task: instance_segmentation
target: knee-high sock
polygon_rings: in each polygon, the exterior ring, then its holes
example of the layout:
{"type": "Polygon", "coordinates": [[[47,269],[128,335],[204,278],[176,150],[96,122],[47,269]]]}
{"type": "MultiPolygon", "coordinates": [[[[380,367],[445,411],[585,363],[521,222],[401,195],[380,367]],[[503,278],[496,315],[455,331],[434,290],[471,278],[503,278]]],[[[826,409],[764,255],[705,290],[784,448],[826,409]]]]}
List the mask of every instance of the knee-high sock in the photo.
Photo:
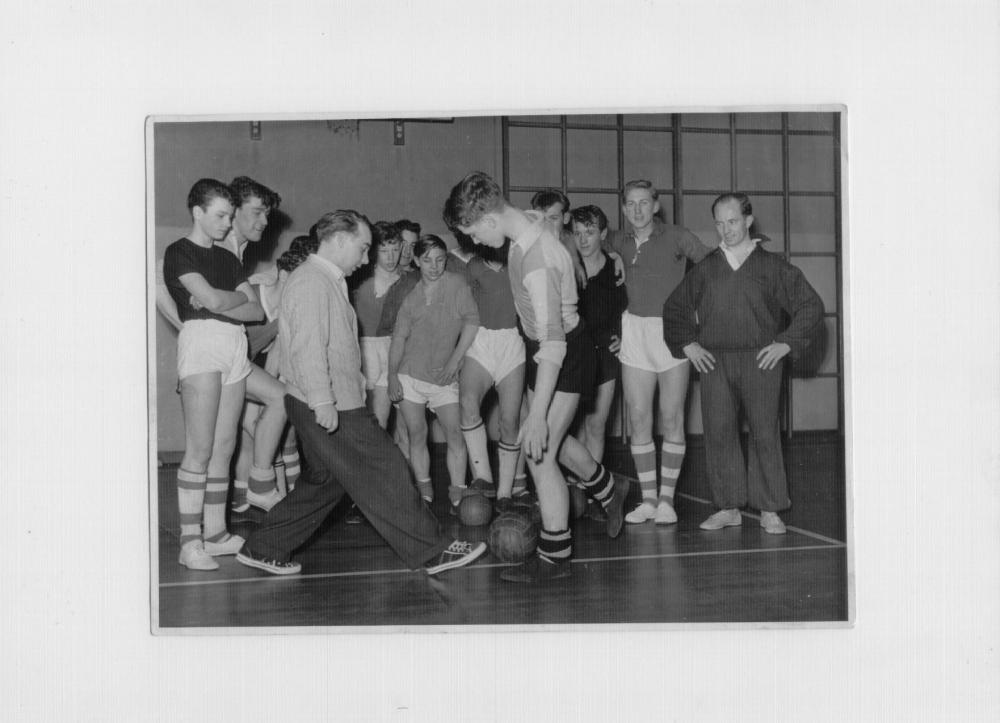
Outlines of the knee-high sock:
{"type": "Polygon", "coordinates": [[[661,446],[661,465],[660,469],[661,479],[661,484],[659,492],[659,499],[673,505],[674,494],[686,451],[686,446],[685,442],[677,443],[664,440],[661,446]]]}
{"type": "MultiPolygon", "coordinates": [[[[498,497],[509,497],[517,486],[514,481],[521,449],[518,443],[501,440],[498,444],[498,470],[497,493],[498,497]]],[[[521,489],[526,489],[526,480],[522,476],[521,483],[521,489]]]]}
{"type": "Polygon", "coordinates": [[[612,500],[614,496],[614,480],[612,476],[602,464],[598,463],[595,471],[590,479],[582,481],[584,488],[588,495],[600,503],[605,508],[612,500]]]}
{"type": "Polygon", "coordinates": [[[653,441],[645,444],[630,444],[630,449],[640,484],[643,502],[649,502],[655,505],[657,496],[656,450],[653,441]]]}
{"type": "Polygon", "coordinates": [[[251,464],[249,479],[249,489],[256,494],[269,494],[275,487],[275,475],[273,467],[263,468],[251,464]]]}
{"type": "Polygon", "coordinates": [[[228,536],[225,519],[227,497],[229,485],[228,477],[207,478],[204,496],[203,513],[204,524],[203,529],[203,538],[212,542],[220,542],[225,540],[228,536]]]}
{"type": "Polygon", "coordinates": [[[301,472],[300,459],[296,443],[294,441],[290,444],[287,443],[281,454],[285,465],[286,487],[289,492],[293,490],[300,476],[301,472]]]}
{"type": "Polygon", "coordinates": [[[572,537],[569,529],[561,530],[554,530],[542,529],[539,536],[537,552],[540,557],[546,558],[549,562],[560,563],[568,562],[572,554],[572,537]]]}
{"type": "Polygon", "coordinates": [[[207,475],[203,473],[195,473],[179,468],[177,478],[178,504],[180,520],[180,543],[181,547],[193,542],[202,540],[201,525],[207,475]]]}
{"type": "Polygon", "coordinates": [[[468,452],[468,462],[473,479],[481,479],[493,483],[493,477],[488,454],[486,428],[481,418],[477,423],[467,427],[463,426],[461,430],[468,452]]]}

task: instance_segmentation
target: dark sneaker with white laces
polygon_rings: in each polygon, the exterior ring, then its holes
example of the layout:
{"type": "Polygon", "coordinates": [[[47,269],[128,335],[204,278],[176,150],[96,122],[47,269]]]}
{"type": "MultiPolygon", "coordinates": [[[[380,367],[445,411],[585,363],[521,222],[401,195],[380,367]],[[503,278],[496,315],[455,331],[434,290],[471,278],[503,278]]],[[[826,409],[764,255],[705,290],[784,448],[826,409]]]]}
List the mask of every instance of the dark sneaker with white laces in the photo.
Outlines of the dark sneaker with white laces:
{"type": "Polygon", "coordinates": [[[469,489],[477,492],[488,498],[496,498],[496,489],[494,484],[486,480],[478,478],[471,482],[469,489]]]}
{"type": "Polygon", "coordinates": [[[242,549],[236,556],[237,561],[246,566],[262,570],[274,575],[291,575],[300,573],[302,568],[300,563],[289,561],[282,561],[255,556],[245,545],[242,549]]]}
{"type": "Polygon", "coordinates": [[[487,546],[485,542],[473,543],[455,540],[439,556],[435,564],[429,565],[425,568],[428,575],[435,575],[444,571],[461,567],[469,564],[482,555],[486,550],[487,546]]]}
{"type": "Polygon", "coordinates": [[[568,560],[564,562],[553,562],[538,555],[535,555],[523,564],[508,568],[502,571],[500,575],[501,579],[509,582],[528,583],[542,583],[571,576],[571,564],[568,560]]]}

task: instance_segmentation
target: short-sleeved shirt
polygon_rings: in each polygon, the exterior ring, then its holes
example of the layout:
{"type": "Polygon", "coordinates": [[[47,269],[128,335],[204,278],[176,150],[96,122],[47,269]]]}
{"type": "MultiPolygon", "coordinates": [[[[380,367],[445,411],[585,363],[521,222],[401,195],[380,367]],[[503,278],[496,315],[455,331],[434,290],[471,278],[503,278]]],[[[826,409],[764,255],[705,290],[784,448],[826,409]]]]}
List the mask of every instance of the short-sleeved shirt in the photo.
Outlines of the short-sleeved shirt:
{"type": "Polygon", "coordinates": [[[666,224],[654,217],[652,233],[646,241],[637,246],[634,231],[616,231],[611,234],[609,245],[622,256],[625,269],[625,283],[628,294],[628,311],[636,316],[649,317],[659,317],[662,313],[663,303],[683,278],[687,261],[699,262],[711,252],[694,234],[684,227],[666,224]]]}
{"type": "Polygon", "coordinates": [[[191,294],[180,281],[181,276],[191,273],[199,273],[212,288],[224,291],[234,291],[247,280],[245,272],[238,259],[232,253],[217,245],[207,248],[201,246],[184,237],[167,247],[164,257],[164,280],[168,290],[177,307],[179,319],[183,322],[195,319],[213,319],[235,325],[242,325],[240,321],[203,309],[194,309],[189,302],[191,294]]]}
{"type": "Polygon", "coordinates": [[[376,277],[374,273],[351,292],[351,300],[356,310],[360,337],[372,337],[379,336],[379,326],[385,301],[394,285],[398,282],[399,276],[386,287],[381,296],[376,294],[376,277]]]}
{"type": "Polygon", "coordinates": [[[475,256],[465,266],[465,274],[479,311],[480,327],[493,330],[517,328],[517,314],[514,304],[509,277],[505,266],[495,268],[486,263],[481,257],[475,256]]]}
{"type": "Polygon", "coordinates": [[[427,294],[428,288],[421,280],[404,300],[397,316],[394,336],[401,336],[406,340],[399,372],[419,380],[436,384],[442,383],[439,376],[455,349],[463,328],[467,324],[479,326],[478,310],[468,285],[463,276],[456,273],[445,271],[440,279],[431,287],[429,300],[427,294]]]}
{"type": "Polygon", "coordinates": [[[380,318],[375,333],[371,336],[392,336],[393,331],[399,310],[404,300],[420,280],[420,272],[412,269],[400,269],[401,276],[389,289],[383,297],[380,318]]]}

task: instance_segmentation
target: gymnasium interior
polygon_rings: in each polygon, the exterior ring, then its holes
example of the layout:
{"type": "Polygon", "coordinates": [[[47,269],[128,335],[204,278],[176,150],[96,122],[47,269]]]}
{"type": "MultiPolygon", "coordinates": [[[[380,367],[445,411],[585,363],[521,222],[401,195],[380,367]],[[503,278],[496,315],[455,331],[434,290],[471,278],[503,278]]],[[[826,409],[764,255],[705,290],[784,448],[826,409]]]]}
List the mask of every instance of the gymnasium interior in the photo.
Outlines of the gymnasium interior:
{"type": "MultiPolygon", "coordinates": [[[[813,110],[401,118],[151,119],[147,126],[149,197],[148,276],[151,586],[154,628],[159,633],[271,630],[433,630],[450,626],[523,629],[534,626],[845,625],[852,619],[850,489],[845,478],[847,319],[844,312],[844,239],[843,108],[813,110]],[[355,208],[373,221],[409,218],[455,245],[440,215],[450,187],[473,169],[497,178],[513,205],[526,209],[535,191],[553,188],[566,192],[572,207],[597,204],[615,229],[625,224],[618,194],[626,181],[643,177],[657,186],[663,220],[690,228],[708,248],[718,244],[710,207],[715,196],[735,189],[749,194],[763,247],[799,267],[824,301],[825,333],[806,356],[787,369],[782,392],[781,423],[792,507],[781,514],[789,529],[782,537],[766,535],[756,523],[759,511],[745,509],[743,526],[705,533],[697,526],[713,509],[707,482],[697,373],[693,372],[686,409],[688,451],[677,490],[677,525],[629,524],[618,539],[608,539],[602,523],[584,517],[573,521],[573,576],[542,587],[512,585],[498,579],[503,563],[488,554],[470,566],[434,578],[406,568],[369,525],[346,525],[343,504],[293,558],[303,564],[303,574],[278,579],[221,557],[218,572],[189,571],[177,563],[178,529],[175,481],[185,442],[176,371],[176,331],[155,311],[153,273],[167,246],[190,230],[185,194],[196,179],[250,176],[280,193],[282,201],[262,241],[248,250],[247,268],[268,266],[325,211],[355,208]]],[[[618,391],[608,424],[605,465],[633,481],[629,506],[640,498],[628,446],[629,425],[618,391]]],[[[432,470],[436,491],[434,511],[446,531],[461,539],[485,540],[488,528],[463,526],[448,513],[443,438],[432,439],[432,470]]],[[[253,509],[231,516],[229,530],[241,534],[258,524],[264,513],[253,509]]]]}

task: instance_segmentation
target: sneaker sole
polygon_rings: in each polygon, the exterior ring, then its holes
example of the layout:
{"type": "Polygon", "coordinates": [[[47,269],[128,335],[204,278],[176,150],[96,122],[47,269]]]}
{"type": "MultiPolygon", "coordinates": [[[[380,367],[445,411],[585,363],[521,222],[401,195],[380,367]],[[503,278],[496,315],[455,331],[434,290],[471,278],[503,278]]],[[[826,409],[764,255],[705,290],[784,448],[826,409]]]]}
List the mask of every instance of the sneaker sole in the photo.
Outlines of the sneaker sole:
{"type": "Polygon", "coordinates": [[[218,556],[237,555],[245,542],[242,537],[234,535],[233,538],[239,539],[239,545],[234,548],[234,543],[232,538],[228,541],[224,543],[212,543],[205,541],[204,546],[205,552],[211,556],[218,556]]]}
{"type": "Polygon", "coordinates": [[[437,565],[426,569],[427,575],[435,575],[441,572],[461,567],[470,564],[481,556],[487,549],[486,543],[481,542],[474,546],[469,554],[455,560],[437,565]]]}
{"type": "Polygon", "coordinates": [[[699,529],[710,531],[714,531],[724,529],[730,527],[737,527],[742,525],[742,516],[740,520],[741,521],[729,523],[715,524],[707,526],[703,523],[699,525],[699,529]]]}
{"type": "Polygon", "coordinates": [[[185,563],[183,559],[179,558],[178,563],[183,566],[190,570],[199,571],[213,571],[219,569],[219,565],[212,560],[213,565],[207,565],[202,566],[185,563]]]}
{"type": "Polygon", "coordinates": [[[766,533],[774,535],[783,535],[788,531],[784,528],[777,528],[779,529],[769,528],[762,524],[760,526],[766,533]]]}
{"type": "Polygon", "coordinates": [[[236,560],[242,564],[249,567],[256,568],[274,575],[291,575],[301,573],[301,564],[294,568],[276,568],[250,557],[246,556],[241,553],[237,553],[236,560]]]}

